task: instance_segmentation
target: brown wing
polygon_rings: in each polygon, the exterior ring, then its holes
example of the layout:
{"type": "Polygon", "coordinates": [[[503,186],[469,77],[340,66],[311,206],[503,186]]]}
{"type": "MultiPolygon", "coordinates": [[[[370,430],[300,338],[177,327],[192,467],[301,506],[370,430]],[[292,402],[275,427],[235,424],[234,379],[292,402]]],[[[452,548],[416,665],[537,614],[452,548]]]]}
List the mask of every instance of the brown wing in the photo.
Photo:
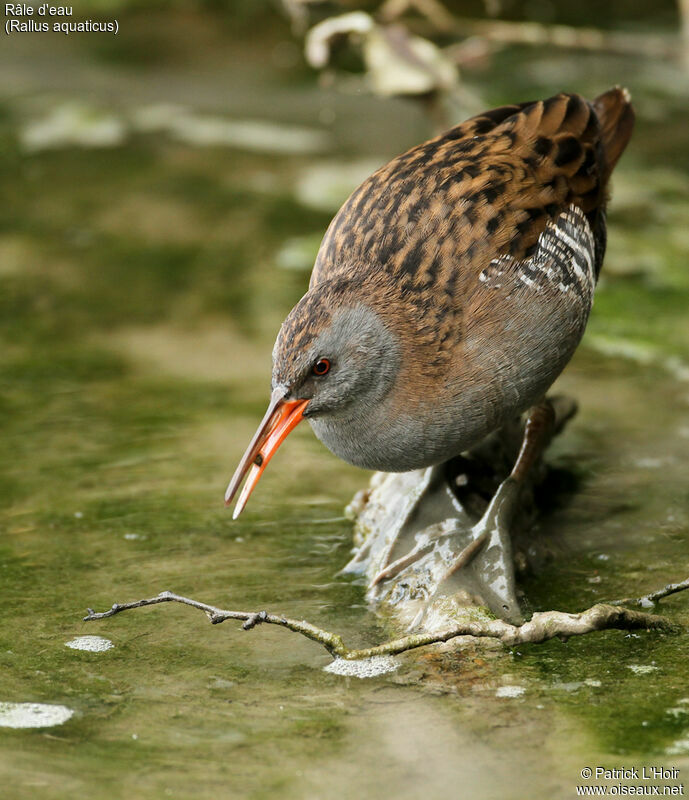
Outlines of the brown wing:
{"type": "Polygon", "coordinates": [[[546,225],[531,256],[520,260],[506,254],[495,259],[479,274],[479,288],[469,300],[455,392],[460,393],[473,381],[485,389],[486,408],[520,412],[543,396],[571,358],[584,332],[592,303],[595,284],[596,243],[586,216],[577,206],[571,206],[546,225]]]}
{"type": "Polygon", "coordinates": [[[616,88],[590,103],[578,95],[559,94],[547,100],[496,109],[472,119],[394,159],[371,176],[349,198],[333,220],[323,240],[311,278],[311,287],[333,278],[364,279],[372,270],[387,272],[401,288],[412,293],[435,287],[434,297],[445,296],[448,305],[460,309],[468,287],[473,285],[482,269],[495,257],[506,253],[519,260],[530,254],[548,221],[572,204],[584,210],[597,241],[596,260],[599,269],[604,249],[604,222],[605,186],[611,170],[630,136],[633,116],[626,91],[616,88]]]}

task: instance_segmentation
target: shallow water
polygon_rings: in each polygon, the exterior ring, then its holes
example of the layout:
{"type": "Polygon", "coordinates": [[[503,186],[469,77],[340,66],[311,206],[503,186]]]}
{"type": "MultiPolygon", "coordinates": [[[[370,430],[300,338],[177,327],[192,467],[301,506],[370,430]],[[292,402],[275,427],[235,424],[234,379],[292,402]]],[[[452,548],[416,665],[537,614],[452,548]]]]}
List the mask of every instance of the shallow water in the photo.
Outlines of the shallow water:
{"type": "MultiPolygon", "coordinates": [[[[362,586],[333,576],[349,558],[351,527],[341,509],[369,477],[329,456],[306,429],[297,431],[273,462],[240,522],[222,508],[223,489],[261,414],[267,396],[270,346],[278,323],[306,286],[309,250],[330,219],[333,188],[319,202],[306,178],[321,164],[339,181],[349,162],[381,161],[429,133],[422,111],[415,106],[320,90],[297,66],[285,75],[259,53],[274,53],[287,34],[265,31],[261,49],[235,42],[209,18],[162,19],[151,60],[128,67],[87,40],[8,40],[0,55],[0,69],[11,78],[0,98],[0,339],[0,534],[0,702],[61,704],[75,713],[60,726],[21,730],[0,727],[0,778],[12,798],[237,797],[447,796],[449,785],[481,798],[572,797],[582,766],[672,764],[689,771],[689,645],[685,636],[613,632],[511,651],[481,647],[461,652],[426,650],[400,657],[400,669],[363,680],[322,671],[331,660],[320,647],[293,634],[263,626],[244,633],[233,622],[211,627],[198,611],[173,605],[132,611],[97,623],[80,622],[88,605],[100,610],[167,589],[230,609],[279,611],[339,632],[349,644],[373,645],[390,634],[365,608],[362,586]],[[292,156],[192,145],[162,133],[143,133],[130,122],[136,109],[166,102],[184,103],[199,114],[255,118],[330,130],[330,152],[292,156]],[[23,151],[18,132],[53,106],[75,98],[118,117],[127,132],[118,146],[23,151]],[[115,647],[96,653],[64,646],[77,636],[109,638],[115,647]],[[192,71],[170,42],[205,41],[192,71]],[[282,269],[278,255],[295,238],[306,250],[282,269]],[[317,120],[323,107],[336,115],[329,127],[317,120]]],[[[609,257],[585,343],[557,387],[578,397],[582,412],[552,449],[558,492],[536,535],[551,538],[555,557],[524,585],[534,609],[578,610],[600,600],[643,593],[689,575],[689,454],[689,240],[689,151],[686,94],[667,67],[643,70],[631,60],[504,52],[487,71],[466,77],[488,105],[574,86],[589,93],[625,78],[641,109],[639,130],[619,170],[611,213],[609,257]]],[[[663,602],[665,614],[687,625],[689,600],[681,594],[663,602]]],[[[127,45],[142,57],[147,33],[132,17],[127,45]]]]}

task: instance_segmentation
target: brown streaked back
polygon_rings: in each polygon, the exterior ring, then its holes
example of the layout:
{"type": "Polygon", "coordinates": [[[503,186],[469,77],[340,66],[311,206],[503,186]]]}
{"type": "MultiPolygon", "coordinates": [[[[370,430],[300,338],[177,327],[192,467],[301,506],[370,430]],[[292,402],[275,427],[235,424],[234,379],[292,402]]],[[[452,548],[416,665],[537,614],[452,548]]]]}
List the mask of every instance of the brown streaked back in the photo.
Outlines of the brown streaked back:
{"type": "Polygon", "coordinates": [[[612,89],[590,103],[577,94],[560,94],[546,100],[503,107],[481,114],[392,160],[367,179],[344,204],[325,234],[311,278],[311,287],[336,278],[362,281],[372,272],[385,272],[406,295],[432,291],[448,307],[460,308],[468,288],[492,259],[505,253],[519,259],[529,255],[548,222],[572,204],[583,210],[599,243],[597,263],[599,268],[604,246],[604,211],[607,181],[631,134],[634,116],[625,89],[612,89]]]}

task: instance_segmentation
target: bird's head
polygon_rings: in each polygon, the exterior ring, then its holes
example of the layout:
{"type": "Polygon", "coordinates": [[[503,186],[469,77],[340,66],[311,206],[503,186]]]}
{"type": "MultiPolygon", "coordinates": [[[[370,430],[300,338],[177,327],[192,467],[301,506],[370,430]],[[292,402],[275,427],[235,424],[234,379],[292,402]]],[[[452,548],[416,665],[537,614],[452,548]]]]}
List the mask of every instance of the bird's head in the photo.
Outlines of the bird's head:
{"type": "Polygon", "coordinates": [[[367,296],[360,286],[347,281],[334,281],[314,286],[292,310],[281,327],[273,352],[272,392],[269,406],[227,489],[224,502],[229,505],[246,476],[246,481],[235,507],[233,519],[240,514],[267,464],[284,439],[303,418],[337,420],[364,419],[391,389],[400,371],[400,350],[396,336],[386,324],[380,293],[377,293],[377,308],[366,302],[367,296]]]}

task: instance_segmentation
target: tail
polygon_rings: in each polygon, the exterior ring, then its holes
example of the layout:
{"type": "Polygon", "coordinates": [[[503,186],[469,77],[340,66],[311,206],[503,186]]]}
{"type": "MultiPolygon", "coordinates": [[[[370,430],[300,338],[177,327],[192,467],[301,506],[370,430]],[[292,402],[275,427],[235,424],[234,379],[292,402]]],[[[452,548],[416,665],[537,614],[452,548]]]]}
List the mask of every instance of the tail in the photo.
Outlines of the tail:
{"type": "Polygon", "coordinates": [[[593,100],[593,106],[601,126],[603,147],[605,155],[605,165],[604,184],[608,181],[611,173],[626,147],[632,134],[635,118],[635,113],[631,103],[631,96],[627,89],[617,86],[604,93],[593,100]]]}

